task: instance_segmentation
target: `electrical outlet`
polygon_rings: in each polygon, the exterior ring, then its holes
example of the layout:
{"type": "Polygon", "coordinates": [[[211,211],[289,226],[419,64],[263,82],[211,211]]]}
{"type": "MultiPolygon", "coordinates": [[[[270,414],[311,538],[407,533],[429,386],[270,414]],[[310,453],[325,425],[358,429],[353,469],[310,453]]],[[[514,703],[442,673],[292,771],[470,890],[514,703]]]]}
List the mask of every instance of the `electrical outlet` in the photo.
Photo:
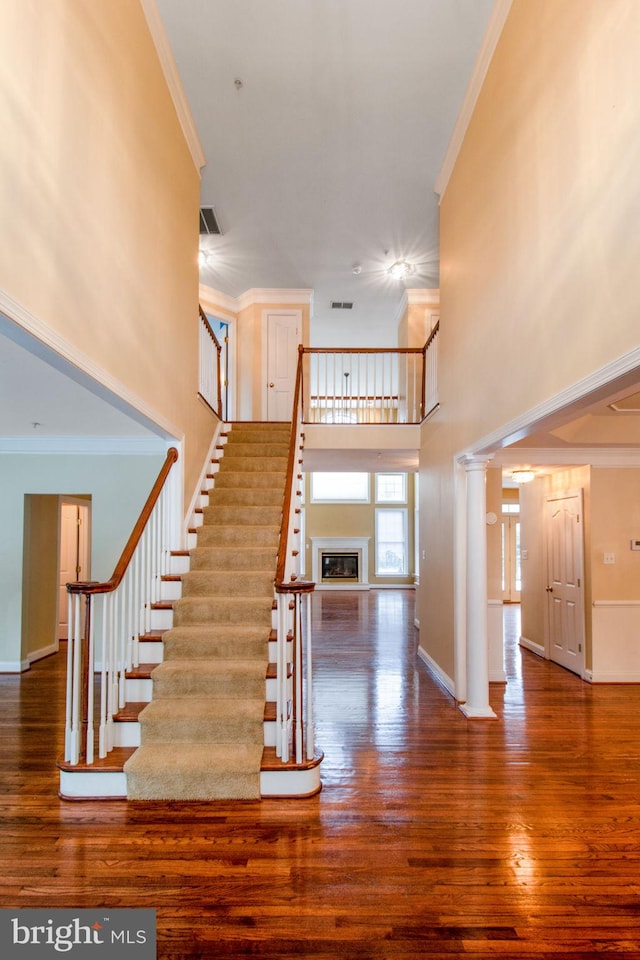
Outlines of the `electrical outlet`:
{"type": "Polygon", "coordinates": [[[604,553],[603,560],[604,564],[615,564],[616,560],[615,553],[604,553]]]}

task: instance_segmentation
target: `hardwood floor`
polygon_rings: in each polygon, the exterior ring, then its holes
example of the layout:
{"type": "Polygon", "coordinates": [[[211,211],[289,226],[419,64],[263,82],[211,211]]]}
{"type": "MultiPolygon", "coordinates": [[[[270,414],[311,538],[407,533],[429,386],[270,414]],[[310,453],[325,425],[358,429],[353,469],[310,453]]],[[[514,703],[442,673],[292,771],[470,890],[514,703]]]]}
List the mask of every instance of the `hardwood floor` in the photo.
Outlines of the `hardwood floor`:
{"type": "Polygon", "coordinates": [[[640,686],[590,686],[568,672],[516,647],[518,608],[505,608],[510,637],[506,658],[508,685],[492,685],[492,701],[499,722],[467,721],[417,658],[412,592],[383,590],[366,593],[317,593],[314,598],[317,740],[325,752],[322,794],[310,800],[196,804],[58,801],[55,761],[62,737],[63,656],[47,658],[22,677],[0,676],[0,808],[2,812],[0,902],[2,907],[152,907],[157,909],[159,959],[250,957],[272,960],[300,956],[323,960],[372,960],[376,958],[590,958],[611,953],[620,958],[640,958],[640,686]]]}

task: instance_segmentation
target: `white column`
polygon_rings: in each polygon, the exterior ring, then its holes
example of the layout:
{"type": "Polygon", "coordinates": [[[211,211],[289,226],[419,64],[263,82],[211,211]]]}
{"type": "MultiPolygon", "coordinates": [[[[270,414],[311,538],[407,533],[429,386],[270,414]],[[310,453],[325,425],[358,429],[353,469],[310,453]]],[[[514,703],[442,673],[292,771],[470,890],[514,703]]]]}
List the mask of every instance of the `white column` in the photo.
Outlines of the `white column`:
{"type": "Polygon", "coordinates": [[[486,498],[486,469],[491,456],[469,456],[463,459],[466,475],[466,622],[467,678],[466,701],[461,707],[462,712],[470,719],[497,719],[489,703],[488,652],[488,625],[487,620],[488,602],[487,579],[486,498]]]}

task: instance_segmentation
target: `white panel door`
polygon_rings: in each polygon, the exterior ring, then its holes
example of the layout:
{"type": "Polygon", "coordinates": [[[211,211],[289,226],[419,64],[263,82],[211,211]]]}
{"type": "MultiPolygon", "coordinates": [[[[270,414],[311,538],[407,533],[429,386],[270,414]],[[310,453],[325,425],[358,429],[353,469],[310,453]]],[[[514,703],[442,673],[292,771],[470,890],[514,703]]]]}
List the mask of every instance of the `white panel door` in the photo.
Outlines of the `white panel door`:
{"type": "Polygon", "coordinates": [[[267,316],[267,399],[266,420],[271,421],[291,421],[300,336],[301,320],[299,311],[295,312],[270,312],[267,316]]]}
{"type": "Polygon", "coordinates": [[[546,499],[547,549],[547,581],[549,648],[550,659],[582,676],[585,662],[584,639],[584,561],[582,503],[582,491],[574,491],[546,499]]]}

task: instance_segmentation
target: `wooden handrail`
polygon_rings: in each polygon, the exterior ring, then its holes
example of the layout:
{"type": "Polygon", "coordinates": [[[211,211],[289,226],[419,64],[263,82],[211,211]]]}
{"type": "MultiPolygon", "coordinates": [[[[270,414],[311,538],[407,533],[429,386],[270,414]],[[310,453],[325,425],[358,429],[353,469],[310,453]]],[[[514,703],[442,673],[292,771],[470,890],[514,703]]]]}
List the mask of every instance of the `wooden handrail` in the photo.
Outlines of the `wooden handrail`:
{"type": "Polygon", "coordinates": [[[305,347],[298,345],[298,359],[294,392],[289,450],[280,536],[277,558],[276,575],[275,581],[276,589],[283,586],[286,569],[286,558],[289,529],[289,522],[294,475],[297,457],[296,452],[296,447],[298,423],[298,413],[301,400],[302,380],[302,359],[305,347]]]}
{"type": "Polygon", "coordinates": [[[440,321],[438,320],[432,330],[423,348],[422,349],[425,354],[434,339],[437,335],[439,331],[440,321]]]}
{"type": "Polygon", "coordinates": [[[201,305],[199,305],[199,312],[200,318],[204,324],[210,336],[213,341],[215,346],[219,356],[220,356],[222,348],[217,338],[201,305]]]}
{"type": "Polygon", "coordinates": [[[312,354],[415,354],[422,354],[426,347],[420,348],[415,348],[411,347],[399,348],[328,348],[302,347],[303,353],[312,354]]]}
{"type": "Polygon", "coordinates": [[[87,582],[73,582],[66,585],[67,591],[72,594],[80,594],[91,595],[108,593],[112,592],[118,587],[122,580],[144,531],[146,525],[163,488],[172,466],[178,459],[178,450],[172,446],[167,452],[165,461],[129,538],[109,580],[104,582],[91,581],[87,582]]]}

